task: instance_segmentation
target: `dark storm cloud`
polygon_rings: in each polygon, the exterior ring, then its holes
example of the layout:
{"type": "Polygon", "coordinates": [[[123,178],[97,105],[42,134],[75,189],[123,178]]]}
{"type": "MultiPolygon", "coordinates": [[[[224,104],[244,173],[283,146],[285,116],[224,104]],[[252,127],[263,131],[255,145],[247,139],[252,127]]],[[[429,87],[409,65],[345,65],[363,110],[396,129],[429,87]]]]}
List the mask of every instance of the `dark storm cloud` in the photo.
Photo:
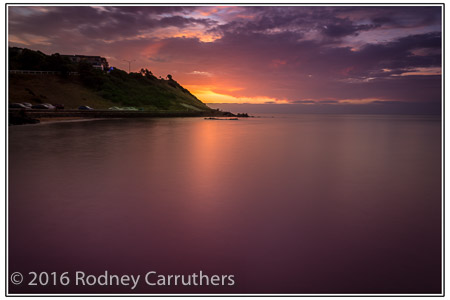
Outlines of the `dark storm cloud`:
{"type": "Polygon", "coordinates": [[[433,32],[428,34],[412,35],[398,39],[388,43],[378,44],[368,44],[358,51],[352,51],[349,47],[344,48],[340,47],[334,48],[329,48],[320,55],[318,55],[315,65],[319,64],[325,67],[325,64],[329,66],[334,66],[342,71],[344,76],[368,76],[375,75],[384,76],[379,71],[383,69],[400,70],[402,71],[410,68],[429,67],[437,67],[441,65],[441,57],[440,53],[441,43],[441,36],[439,32],[433,32]],[[423,49],[423,55],[416,55],[412,52],[418,49],[423,49]],[[433,50],[438,50],[438,54],[433,50]]]}
{"type": "Polygon", "coordinates": [[[245,32],[259,32],[276,29],[296,31],[303,31],[316,30],[322,33],[325,37],[340,38],[350,35],[356,35],[360,32],[378,28],[384,26],[404,28],[410,28],[440,24],[440,12],[438,8],[434,7],[331,7],[302,7],[299,12],[299,7],[289,6],[281,7],[246,7],[242,14],[252,15],[252,19],[241,18],[223,25],[211,29],[212,31],[240,33],[245,32]]]}
{"type": "Polygon", "coordinates": [[[153,30],[158,28],[162,28],[171,26],[179,28],[184,28],[193,25],[211,26],[216,23],[213,20],[189,18],[180,16],[165,17],[158,19],[146,16],[146,17],[137,18],[133,15],[125,15],[121,14],[100,25],[82,25],[78,27],[80,33],[89,38],[117,39],[119,37],[133,37],[137,32],[153,30]]]}
{"type": "Polygon", "coordinates": [[[372,24],[376,25],[378,27],[382,26],[400,28],[412,28],[435,25],[439,25],[441,21],[441,10],[439,7],[423,6],[399,6],[395,7],[391,6],[344,6],[342,7],[336,7],[333,11],[335,15],[340,16],[350,15],[352,19],[356,21],[361,20],[370,20],[372,24]]]}
{"type": "Polygon", "coordinates": [[[195,9],[195,7],[189,6],[130,6],[110,7],[106,6],[105,8],[106,10],[119,11],[126,13],[149,15],[171,14],[178,13],[187,14],[195,9]]]}
{"type": "Polygon", "coordinates": [[[28,12],[24,14],[24,8],[20,7],[11,7],[9,10],[9,34],[17,35],[30,34],[45,36],[49,36],[59,34],[64,30],[77,28],[81,24],[86,26],[98,24],[98,20],[102,18],[100,13],[95,9],[91,7],[70,7],[70,9],[65,9],[62,7],[51,7],[45,12],[39,12],[32,8],[27,8],[28,12]]]}
{"type": "Polygon", "coordinates": [[[322,100],[317,103],[324,104],[334,104],[339,102],[336,100],[322,100]]]}
{"type": "Polygon", "coordinates": [[[324,10],[321,8],[313,9],[306,7],[301,10],[295,7],[246,7],[244,12],[240,14],[244,16],[252,16],[252,19],[244,18],[238,18],[235,20],[213,28],[210,31],[223,34],[228,33],[233,34],[238,33],[265,32],[273,30],[287,30],[301,34],[298,30],[310,30],[320,26],[317,22],[322,15],[324,10]]]}
{"type": "Polygon", "coordinates": [[[291,103],[296,104],[311,104],[315,103],[315,101],[309,100],[293,100],[295,101],[291,101],[291,103]]]}
{"type": "Polygon", "coordinates": [[[356,25],[348,19],[338,20],[336,23],[329,23],[328,25],[324,25],[322,30],[323,34],[329,37],[336,38],[340,38],[349,35],[357,35],[358,32],[372,29],[376,27],[376,25],[365,24],[361,25],[356,25]]]}
{"type": "Polygon", "coordinates": [[[390,76],[394,74],[400,74],[409,69],[428,67],[437,67],[441,66],[441,57],[440,53],[441,43],[441,35],[437,32],[424,34],[407,36],[393,41],[389,43],[379,44],[368,44],[359,51],[351,51],[347,49],[339,52],[341,62],[352,67],[346,75],[364,77],[375,76],[379,77],[390,76]],[[422,49],[423,55],[415,55],[413,52],[418,49],[422,49]],[[382,72],[386,69],[391,70],[388,72],[382,72]]]}
{"type": "Polygon", "coordinates": [[[173,16],[169,17],[166,17],[161,19],[157,22],[159,27],[170,26],[181,27],[185,27],[190,25],[195,24],[203,25],[208,27],[217,24],[217,21],[212,20],[204,18],[191,18],[179,16],[173,16]]]}
{"type": "Polygon", "coordinates": [[[88,38],[117,39],[121,37],[133,38],[141,32],[163,27],[172,26],[182,28],[194,24],[209,26],[216,24],[216,21],[202,18],[195,18],[183,16],[193,9],[189,7],[140,7],[136,6],[124,7],[105,7],[101,9],[93,7],[82,6],[68,7],[50,7],[46,12],[30,9],[31,13],[24,14],[19,12],[24,9],[20,7],[10,7],[10,34],[16,35],[20,35],[25,33],[40,36],[49,36],[56,35],[63,39],[65,31],[76,31],[88,38]],[[178,15],[166,16],[175,13],[180,13],[183,15],[178,15]]]}

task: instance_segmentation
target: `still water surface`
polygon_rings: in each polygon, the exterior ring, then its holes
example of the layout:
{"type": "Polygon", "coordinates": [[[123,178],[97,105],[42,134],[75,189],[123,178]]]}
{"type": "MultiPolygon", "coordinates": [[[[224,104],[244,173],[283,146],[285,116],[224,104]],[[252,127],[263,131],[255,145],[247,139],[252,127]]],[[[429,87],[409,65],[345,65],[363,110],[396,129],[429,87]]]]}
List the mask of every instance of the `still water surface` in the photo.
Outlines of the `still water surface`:
{"type": "Polygon", "coordinates": [[[254,118],[235,121],[215,121],[198,118],[182,118],[135,120],[103,120],[19,126],[9,127],[9,272],[66,272],[83,271],[87,273],[142,274],[153,271],[163,274],[190,274],[201,271],[210,275],[235,275],[235,286],[183,287],[151,287],[141,284],[133,291],[128,287],[49,286],[45,287],[10,286],[10,292],[113,293],[440,293],[441,275],[441,122],[439,117],[418,116],[317,115],[278,115],[274,118],[254,118]]]}

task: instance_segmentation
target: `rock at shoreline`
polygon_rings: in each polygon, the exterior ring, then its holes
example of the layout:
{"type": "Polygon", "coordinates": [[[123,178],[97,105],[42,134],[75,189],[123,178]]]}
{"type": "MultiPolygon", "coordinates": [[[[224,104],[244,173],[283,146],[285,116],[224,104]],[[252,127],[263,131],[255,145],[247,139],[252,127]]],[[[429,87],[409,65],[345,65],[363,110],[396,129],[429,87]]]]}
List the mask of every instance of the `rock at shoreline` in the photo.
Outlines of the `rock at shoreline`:
{"type": "Polygon", "coordinates": [[[238,112],[237,117],[242,117],[247,118],[250,116],[246,113],[239,113],[238,112]]]}
{"type": "Polygon", "coordinates": [[[37,119],[32,118],[27,116],[24,110],[21,110],[19,113],[15,114],[9,114],[9,125],[17,125],[32,124],[36,124],[41,122],[37,119]]]}

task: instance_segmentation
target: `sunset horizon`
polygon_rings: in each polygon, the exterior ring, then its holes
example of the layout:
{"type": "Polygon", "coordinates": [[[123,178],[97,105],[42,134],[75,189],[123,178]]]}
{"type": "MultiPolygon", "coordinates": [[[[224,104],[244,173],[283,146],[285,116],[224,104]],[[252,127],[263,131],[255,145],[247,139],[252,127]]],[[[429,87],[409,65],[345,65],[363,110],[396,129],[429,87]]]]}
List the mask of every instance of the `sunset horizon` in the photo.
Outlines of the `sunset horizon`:
{"type": "Polygon", "coordinates": [[[441,96],[441,6],[420,6],[291,6],[150,6],[46,6],[9,6],[9,46],[38,50],[48,54],[97,55],[107,58],[111,66],[136,73],[143,67],[164,78],[168,73],[206,104],[298,104],[302,106],[372,104],[382,105],[412,103],[421,107],[427,107],[436,112],[440,110],[441,96]]]}

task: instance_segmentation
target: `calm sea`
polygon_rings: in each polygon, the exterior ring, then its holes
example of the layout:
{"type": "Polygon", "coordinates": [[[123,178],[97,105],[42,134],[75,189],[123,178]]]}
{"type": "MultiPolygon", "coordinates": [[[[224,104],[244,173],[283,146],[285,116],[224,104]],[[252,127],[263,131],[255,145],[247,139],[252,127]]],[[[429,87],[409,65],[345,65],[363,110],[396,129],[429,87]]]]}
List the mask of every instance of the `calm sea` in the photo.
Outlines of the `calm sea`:
{"type": "Polygon", "coordinates": [[[22,273],[29,282],[28,272],[83,272],[90,274],[144,275],[151,270],[163,275],[180,274],[234,275],[234,286],[148,286],[141,281],[135,291],[125,286],[31,286],[10,284],[10,293],[302,293],[441,293],[441,118],[430,116],[337,115],[275,115],[231,121],[221,121],[190,118],[101,120],[18,126],[9,127],[9,271],[22,273]]]}

